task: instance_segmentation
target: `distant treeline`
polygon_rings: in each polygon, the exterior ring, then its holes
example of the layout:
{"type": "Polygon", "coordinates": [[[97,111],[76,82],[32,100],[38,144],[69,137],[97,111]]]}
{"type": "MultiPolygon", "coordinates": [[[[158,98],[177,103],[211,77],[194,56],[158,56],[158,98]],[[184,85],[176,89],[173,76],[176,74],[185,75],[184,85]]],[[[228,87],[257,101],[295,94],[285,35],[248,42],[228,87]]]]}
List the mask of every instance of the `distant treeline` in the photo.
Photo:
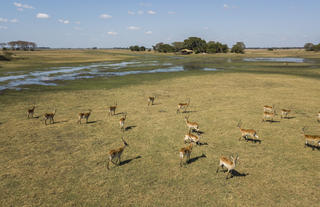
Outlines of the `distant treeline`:
{"type": "Polygon", "coordinates": [[[312,43],[306,43],[304,46],[305,50],[308,51],[320,51],[320,43],[316,45],[315,45],[312,43]]]}
{"type": "MultiPolygon", "coordinates": [[[[188,37],[190,38],[186,39],[182,42],[174,42],[170,44],[166,44],[162,42],[156,44],[156,45],[152,46],[154,51],[166,53],[175,52],[180,52],[187,49],[186,53],[192,52],[197,54],[200,53],[225,53],[229,52],[228,44],[224,44],[220,42],[211,41],[207,42],[204,40],[198,37],[188,37]]],[[[244,53],[245,45],[243,42],[238,42],[231,48],[230,52],[235,53],[244,53]]],[[[140,47],[136,45],[137,46],[132,46],[131,45],[130,50],[135,51],[144,51],[147,49],[143,46],[140,47]]]]}
{"type": "Polygon", "coordinates": [[[23,50],[27,51],[29,50],[33,50],[37,47],[36,43],[32,42],[24,41],[20,41],[20,40],[18,41],[13,41],[6,43],[0,43],[0,47],[4,50],[10,49],[15,50],[23,50]]]}

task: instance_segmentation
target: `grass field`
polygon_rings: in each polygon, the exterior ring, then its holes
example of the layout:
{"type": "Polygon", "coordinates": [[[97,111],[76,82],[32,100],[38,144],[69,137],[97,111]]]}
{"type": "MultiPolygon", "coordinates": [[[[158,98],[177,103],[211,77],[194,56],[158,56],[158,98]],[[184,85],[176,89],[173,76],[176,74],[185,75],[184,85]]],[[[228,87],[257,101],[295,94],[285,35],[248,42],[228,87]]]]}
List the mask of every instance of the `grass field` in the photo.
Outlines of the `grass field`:
{"type": "MultiPolygon", "coordinates": [[[[320,134],[320,126],[315,119],[319,108],[319,92],[318,65],[306,69],[304,65],[287,66],[280,63],[272,65],[261,63],[240,63],[235,61],[230,65],[238,69],[209,73],[196,73],[148,74],[135,76],[119,77],[112,80],[78,80],[62,86],[19,92],[9,91],[1,95],[0,100],[1,113],[0,124],[0,206],[197,206],[315,206],[319,205],[320,171],[320,151],[316,149],[304,148],[304,140],[301,132],[302,126],[307,126],[306,131],[311,134],[320,134]],[[184,167],[179,167],[179,149],[185,145],[183,139],[187,130],[184,120],[185,115],[190,116],[190,120],[198,122],[203,133],[202,141],[209,144],[194,147],[191,156],[191,162],[184,167]],[[117,167],[111,164],[111,170],[106,170],[107,154],[109,150],[122,146],[121,133],[118,122],[121,117],[121,112],[127,112],[127,130],[124,135],[129,145],[123,153],[121,166],[117,167]],[[228,156],[239,153],[240,161],[233,178],[226,180],[223,172],[216,173],[220,155],[228,156]],[[278,115],[274,123],[262,122],[263,105],[276,104],[276,109],[287,108],[292,110],[291,119],[281,119],[278,115]],[[237,124],[240,119],[243,123],[242,127],[256,129],[262,144],[242,141],[238,141],[240,134],[237,124]],[[42,117],[45,112],[51,112],[53,108],[57,109],[56,124],[45,126],[42,117]],[[77,124],[77,113],[93,109],[89,124],[77,124]],[[191,104],[186,114],[176,114],[176,103],[186,101],[191,98],[191,104]],[[35,116],[41,117],[27,120],[26,111],[34,102],[37,106],[35,116]],[[107,117],[107,106],[114,103],[118,102],[117,116],[107,117]],[[156,95],[155,105],[147,108],[147,96],[156,95]]],[[[196,59],[207,60],[214,56],[195,55],[188,57],[191,62],[196,59]]],[[[263,51],[256,57],[270,57],[274,52],[263,51]]],[[[314,58],[319,58],[317,53],[307,53],[314,58]]],[[[255,57],[254,53],[248,52],[246,56],[255,57]]],[[[120,56],[131,56],[123,52],[120,56]]],[[[282,53],[278,56],[289,57],[282,53]]]]}

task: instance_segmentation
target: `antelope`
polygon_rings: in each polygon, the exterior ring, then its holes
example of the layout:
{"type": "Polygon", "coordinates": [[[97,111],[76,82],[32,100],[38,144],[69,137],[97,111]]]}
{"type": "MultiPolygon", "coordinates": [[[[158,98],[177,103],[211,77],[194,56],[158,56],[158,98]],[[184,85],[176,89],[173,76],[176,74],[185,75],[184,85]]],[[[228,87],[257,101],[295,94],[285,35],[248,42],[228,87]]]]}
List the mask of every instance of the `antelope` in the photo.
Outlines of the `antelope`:
{"type": "Polygon", "coordinates": [[[193,143],[190,143],[189,146],[181,148],[179,152],[180,152],[180,167],[182,166],[183,162],[183,158],[186,157],[186,163],[190,160],[190,156],[192,151],[193,145],[193,143]]]}
{"type": "Polygon", "coordinates": [[[117,107],[117,103],[116,101],[115,105],[109,107],[109,115],[115,115],[115,112],[117,107]]]}
{"type": "Polygon", "coordinates": [[[81,124],[81,119],[86,119],[86,123],[88,123],[88,119],[90,115],[92,110],[91,109],[87,110],[90,112],[84,112],[86,113],[83,112],[79,113],[78,116],[78,123],[81,124]]]}
{"type": "Polygon", "coordinates": [[[264,108],[264,112],[273,112],[274,110],[274,105],[270,106],[269,105],[265,105],[264,108]]]}
{"type": "Polygon", "coordinates": [[[291,110],[283,109],[281,111],[281,119],[284,118],[288,118],[288,114],[292,111],[291,110]]]}
{"type": "Polygon", "coordinates": [[[272,112],[264,112],[262,122],[263,120],[263,122],[268,120],[272,122],[269,123],[273,122],[273,118],[275,117],[276,113],[276,111],[272,112]]]}
{"type": "Polygon", "coordinates": [[[197,144],[198,146],[200,142],[199,143],[200,139],[200,135],[199,137],[195,135],[194,135],[189,132],[189,133],[185,135],[184,141],[185,143],[190,142],[190,143],[193,142],[197,144]]]}
{"type": "Polygon", "coordinates": [[[35,109],[35,105],[33,105],[33,107],[28,109],[27,112],[28,116],[27,114],[27,118],[29,118],[31,114],[31,118],[33,118],[34,111],[35,109]]]}
{"type": "Polygon", "coordinates": [[[199,131],[199,127],[198,123],[194,122],[192,122],[188,121],[188,118],[190,117],[185,117],[185,120],[187,125],[189,129],[189,134],[191,131],[191,129],[195,129],[198,133],[199,131]]]}
{"type": "Polygon", "coordinates": [[[119,123],[121,130],[125,131],[123,130],[125,130],[124,126],[126,118],[127,113],[125,113],[124,117],[122,117],[119,121],[119,123]]]}
{"type": "Polygon", "coordinates": [[[305,127],[303,127],[302,130],[303,136],[304,134],[305,142],[305,146],[309,144],[309,142],[312,142],[314,144],[318,144],[320,148],[320,136],[318,135],[306,135],[305,132],[305,127]]]}
{"type": "Polygon", "coordinates": [[[126,141],[125,141],[123,137],[121,138],[122,140],[124,145],[121,147],[120,147],[117,149],[110,150],[108,154],[109,154],[109,160],[107,164],[107,168],[109,171],[109,163],[112,162],[114,164],[119,166],[119,165],[121,162],[121,156],[124,150],[127,146],[129,146],[126,141]],[[115,158],[117,162],[114,162],[115,158]]]}
{"type": "Polygon", "coordinates": [[[45,113],[44,116],[45,120],[44,121],[46,126],[47,124],[47,120],[49,119],[50,122],[48,123],[52,124],[50,123],[54,124],[54,118],[56,111],[56,109],[53,109],[55,110],[51,113],[45,113]]]}
{"type": "Polygon", "coordinates": [[[183,109],[184,111],[182,112],[185,112],[190,103],[190,97],[188,100],[188,103],[179,103],[177,106],[178,108],[176,112],[176,113],[180,112],[179,113],[181,112],[179,111],[183,109]]]}
{"type": "Polygon", "coordinates": [[[220,158],[220,162],[218,167],[216,171],[217,174],[219,170],[219,168],[220,166],[223,170],[223,167],[226,167],[228,169],[226,178],[227,180],[230,173],[230,171],[234,170],[235,166],[236,167],[238,159],[239,159],[239,157],[237,154],[236,158],[233,158],[233,156],[231,156],[231,160],[226,157],[222,156],[220,158]]]}
{"type": "Polygon", "coordinates": [[[152,97],[148,97],[148,107],[151,103],[152,106],[154,103],[154,99],[155,101],[156,96],[150,96],[152,97]]]}
{"type": "Polygon", "coordinates": [[[320,124],[320,112],[318,112],[318,115],[317,120],[320,124]]]}
{"type": "Polygon", "coordinates": [[[237,126],[240,130],[241,133],[241,137],[239,139],[240,142],[241,138],[245,138],[247,141],[247,139],[249,136],[253,138],[259,139],[259,138],[255,130],[251,129],[245,129],[241,128],[240,123],[242,122],[240,121],[239,121],[237,126]]]}

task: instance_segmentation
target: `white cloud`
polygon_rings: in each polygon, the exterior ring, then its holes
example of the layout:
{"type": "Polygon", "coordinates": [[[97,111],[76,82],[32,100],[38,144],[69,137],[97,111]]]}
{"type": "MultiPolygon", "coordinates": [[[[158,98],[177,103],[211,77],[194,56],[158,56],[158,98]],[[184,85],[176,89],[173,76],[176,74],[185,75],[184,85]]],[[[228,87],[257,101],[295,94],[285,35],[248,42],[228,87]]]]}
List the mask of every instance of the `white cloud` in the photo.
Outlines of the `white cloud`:
{"type": "Polygon", "coordinates": [[[112,18],[112,16],[107,14],[102,14],[101,13],[100,18],[104,19],[108,19],[112,18]]]}
{"type": "Polygon", "coordinates": [[[17,7],[19,11],[22,11],[24,9],[34,9],[34,7],[30,5],[20,3],[16,2],[12,3],[15,4],[13,5],[17,7]]]}
{"type": "Polygon", "coordinates": [[[147,12],[147,13],[153,15],[157,13],[154,11],[150,10],[148,11],[147,12]]]}
{"type": "Polygon", "coordinates": [[[79,31],[83,30],[83,28],[76,26],[75,25],[74,29],[79,31]]]}
{"type": "Polygon", "coordinates": [[[1,29],[4,30],[8,29],[8,27],[6,26],[0,26],[0,31],[1,29]]]}
{"type": "Polygon", "coordinates": [[[140,9],[137,13],[137,14],[142,15],[144,12],[141,10],[140,9]]]}
{"type": "Polygon", "coordinates": [[[76,21],[75,24],[80,25],[81,22],[80,21],[76,21]]]}
{"type": "Polygon", "coordinates": [[[128,11],[128,14],[131,15],[135,15],[135,12],[131,11],[128,11]]]}
{"type": "Polygon", "coordinates": [[[112,35],[115,36],[119,33],[112,31],[107,32],[108,35],[112,35]]]}
{"type": "Polygon", "coordinates": [[[8,19],[4,18],[1,18],[0,16],[0,22],[4,22],[2,23],[8,22],[8,19]]]}
{"type": "Polygon", "coordinates": [[[69,24],[71,22],[68,20],[59,19],[58,22],[65,24],[69,24]]]}
{"type": "Polygon", "coordinates": [[[169,11],[168,14],[172,15],[177,13],[173,11],[172,11],[169,11]]]}
{"type": "Polygon", "coordinates": [[[209,27],[205,27],[202,29],[207,30],[209,29],[209,27]]]}
{"type": "Polygon", "coordinates": [[[12,23],[16,23],[20,21],[17,19],[11,19],[10,22],[12,23]]]}
{"type": "Polygon", "coordinates": [[[49,15],[45,13],[39,13],[35,16],[40,19],[45,19],[49,18],[49,15]]]}
{"type": "Polygon", "coordinates": [[[133,30],[139,30],[140,28],[141,27],[134,26],[130,26],[126,29],[133,30]]]}
{"type": "Polygon", "coordinates": [[[149,7],[153,5],[150,3],[140,2],[140,4],[138,5],[145,7],[149,7]]]}
{"type": "Polygon", "coordinates": [[[152,34],[152,31],[146,31],[145,34],[152,34]]]}
{"type": "Polygon", "coordinates": [[[227,4],[223,4],[223,8],[227,9],[231,7],[227,4]]]}

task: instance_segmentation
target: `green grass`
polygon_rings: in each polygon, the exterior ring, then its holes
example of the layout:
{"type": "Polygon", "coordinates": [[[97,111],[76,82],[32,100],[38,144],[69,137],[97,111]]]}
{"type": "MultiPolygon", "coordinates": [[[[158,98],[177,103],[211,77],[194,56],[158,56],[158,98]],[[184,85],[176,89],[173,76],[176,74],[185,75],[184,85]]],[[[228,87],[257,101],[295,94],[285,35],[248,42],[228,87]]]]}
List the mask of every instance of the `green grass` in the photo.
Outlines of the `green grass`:
{"type": "MultiPolygon", "coordinates": [[[[236,69],[217,72],[199,72],[152,74],[68,82],[60,86],[28,90],[16,92],[8,91],[1,95],[0,104],[2,111],[0,121],[0,206],[182,206],[316,206],[318,202],[320,160],[319,151],[305,148],[301,128],[307,125],[307,133],[320,134],[319,125],[316,121],[316,115],[319,110],[318,97],[320,83],[318,78],[308,78],[305,74],[317,73],[317,67],[299,73],[299,67],[260,66],[256,63],[240,63],[236,69]],[[201,130],[205,132],[201,140],[209,145],[195,146],[191,155],[195,161],[183,167],[179,167],[179,149],[184,146],[183,137],[187,130],[184,121],[185,114],[176,114],[176,105],[191,98],[190,120],[198,122],[201,130]],[[118,102],[118,112],[128,112],[126,126],[136,126],[124,133],[129,146],[122,155],[123,165],[116,167],[112,164],[110,171],[106,169],[107,151],[121,146],[121,133],[118,122],[121,115],[107,117],[107,106],[114,103],[118,102]],[[247,176],[236,176],[226,181],[224,172],[216,173],[220,155],[228,156],[239,153],[240,163],[236,168],[237,172],[247,176]],[[274,124],[261,122],[263,107],[267,104],[276,104],[276,109],[287,108],[292,110],[292,119],[281,120],[278,115],[274,124]],[[262,140],[261,144],[242,141],[237,141],[241,134],[236,126],[240,118],[243,123],[242,127],[255,129],[262,140]],[[77,113],[92,108],[91,124],[77,124],[77,113]],[[57,107],[56,124],[45,126],[41,115],[52,110],[57,107]],[[35,113],[39,118],[26,120],[26,111],[34,102],[37,106],[35,113]],[[157,95],[154,107],[147,107],[147,96],[157,95]]],[[[216,56],[189,56],[184,62],[192,62],[197,59],[208,61],[207,65],[214,65],[216,56]]],[[[167,58],[168,54],[162,56],[158,58],[167,58]]]]}

